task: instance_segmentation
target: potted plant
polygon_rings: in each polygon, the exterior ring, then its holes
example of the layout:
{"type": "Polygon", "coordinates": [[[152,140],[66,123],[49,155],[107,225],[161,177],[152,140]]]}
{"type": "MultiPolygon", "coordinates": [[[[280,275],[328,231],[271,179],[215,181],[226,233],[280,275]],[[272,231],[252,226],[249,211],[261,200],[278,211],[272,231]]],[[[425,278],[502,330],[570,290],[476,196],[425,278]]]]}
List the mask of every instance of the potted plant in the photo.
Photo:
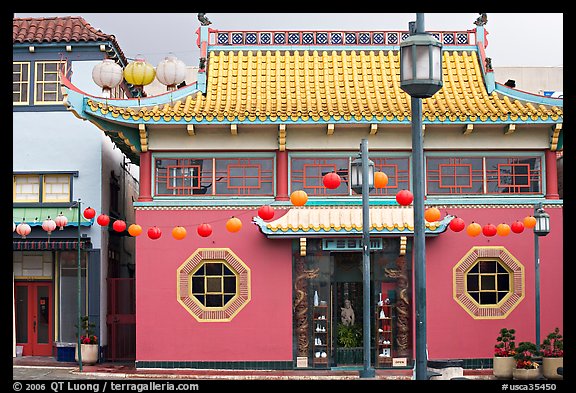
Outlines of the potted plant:
{"type": "Polygon", "coordinates": [[[361,346],[363,341],[362,338],[362,331],[360,326],[356,325],[346,325],[339,323],[337,327],[337,337],[338,341],[337,356],[337,362],[341,363],[350,364],[361,363],[362,355],[362,350],[361,346]]]}
{"type": "Polygon", "coordinates": [[[549,333],[541,345],[542,361],[542,375],[548,379],[563,379],[563,376],[558,374],[557,371],[558,367],[563,367],[563,338],[558,327],[556,327],[553,332],[549,333]]]}
{"type": "MultiPolygon", "coordinates": [[[[80,337],[81,347],[81,352],[82,364],[91,365],[96,364],[98,360],[98,337],[94,333],[95,323],[90,322],[88,316],[81,317],[81,323],[80,327],[83,332],[80,337]]],[[[78,348],[76,344],[75,359],[78,363],[78,348]]],[[[79,325],[75,325],[77,329],[79,325]]]]}
{"type": "Polygon", "coordinates": [[[516,366],[513,372],[513,378],[517,380],[532,380],[539,379],[540,375],[540,365],[534,359],[539,356],[539,352],[535,344],[531,342],[521,342],[516,349],[516,354],[513,356],[516,361],[516,366]]]}
{"type": "Polygon", "coordinates": [[[498,337],[495,345],[493,361],[493,373],[496,378],[512,379],[513,375],[513,371],[516,365],[516,361],[513,356],[516,354],[515,343],[515,329],[502,328],[498,337]]]}

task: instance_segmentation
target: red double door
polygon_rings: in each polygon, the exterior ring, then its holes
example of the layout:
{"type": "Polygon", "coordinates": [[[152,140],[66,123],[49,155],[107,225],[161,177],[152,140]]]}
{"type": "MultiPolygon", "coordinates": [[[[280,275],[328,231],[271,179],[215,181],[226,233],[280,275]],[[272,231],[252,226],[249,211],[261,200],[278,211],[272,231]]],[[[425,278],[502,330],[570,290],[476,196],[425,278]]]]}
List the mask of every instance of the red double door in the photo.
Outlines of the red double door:
{"type": "Polygon", "coordinates": [[[15,282],[15,306],[16,328],[16,339],[17,345],[23,346],[23,356],[51,356],[53,353],[52,349],[53,343],[53,295],[51,282],[15,282]]]}

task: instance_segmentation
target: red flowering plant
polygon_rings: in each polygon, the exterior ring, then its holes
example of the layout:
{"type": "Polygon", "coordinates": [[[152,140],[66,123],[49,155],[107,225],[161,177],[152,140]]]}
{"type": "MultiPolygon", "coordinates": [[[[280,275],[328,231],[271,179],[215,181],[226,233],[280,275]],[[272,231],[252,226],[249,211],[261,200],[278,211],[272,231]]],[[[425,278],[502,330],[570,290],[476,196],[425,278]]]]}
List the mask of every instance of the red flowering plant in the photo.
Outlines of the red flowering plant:
{"type": "MultiPolygon", "coordinates": [[[[88,316],[81,317],[81,322],[80,327],[83,332],[80,336],[80,344],[98,344],[98,337],[94,333],[93,329],[96,327],[95,323],[90,322],[88,316]]],[[[75,325],[77,329],[79,325],[75,325]]]]}
{"type": "Polygon", "coordinates": [[[541,351],[543,357],[563,357],[563,336],[561,335],[558,327],[556,327],[553,332],[549,333],[548,335],[541,345],[541,351]]]}
{"type": "Polygon", "coordinates": [[[502,328],[500,331],[500,335],[496,338],[498,343],[495,346],[494,356],[499,357],[512,357],[516,354],[515,341],[515,330],[513,329],[502,328]]]}
{"type": "Polygon", "coordinates": [[[531,342],[521,342],[516,349],[516,353],[514,357],[516,361],[516,369],[534,369],[539,368],[540,364],[535,361],[535,358],[539,356],[539,352],[535,344],[531,342]]]}

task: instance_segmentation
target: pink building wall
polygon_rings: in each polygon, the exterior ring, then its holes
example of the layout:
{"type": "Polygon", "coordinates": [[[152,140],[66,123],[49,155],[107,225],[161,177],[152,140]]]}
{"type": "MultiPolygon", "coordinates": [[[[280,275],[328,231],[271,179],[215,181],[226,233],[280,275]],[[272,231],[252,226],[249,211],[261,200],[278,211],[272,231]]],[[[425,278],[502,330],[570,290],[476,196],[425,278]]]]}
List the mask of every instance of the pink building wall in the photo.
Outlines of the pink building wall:
{"type": "MultiPolygon", "coordinates": [[[[427,340],[430,359],[469,358],[491,358],[499,331],[503,327],[516,329],[516,343],[523,341],[535,342],[536,338],[535,306],[534,235],[532,229],[526,229],[520,234],[511,233],[505,237],[498,236],[488,237],[481,234],[476,237],[471,237],[464,231],[458,233],[448,230],[436,238],[431,238],[426,240],[427,310],[427,340]],[[503,319],[475,319],[462,308],[453,298],[453,268],[473,246],[504,246],[525,268],[525,298],[503,319]]],[[[539,239],[540,255],[541,341],[557,326],[563,331],[563,225],[562,208],[545,207],[546,212],[550,215],[551,233],[539,239]]],[[[460,217],[468,224],[474,220],[482,225],[489,223],[496,225],[502,222],[511,223],[533,213],[533,208],[520,208],[516,209],[504,208],[464,208],[450,209],[447,213],[460,217]]],[[[443,216],[445,211],[441,209],[443,216]]]]}
{"type": "MultiPolygon", "coordinates": [[[[136,219],[145,231],[137,238],[136,247],[136,361],[289,361],[293,360],[292,341],[292,257],[290,240],[267,239],[251,221],[257,214],[257,210],[136,210],[136,219]],[[198,248],[229,248],[251,269],[251,300],[230,322],[199,322],[177,301],[176,288],[177,268],[198,248]],[[240,218],[244,224],[238,233],[230,233],[225,228],[225,223],[232,215],[240,218]],[[195,228],[203,222],[211,223],[213,234],[208,238],[199,237],[195,228]],[[183,225],[187,230],[186,238],[179,241],[172,238],[171,231],[175,225],[183,225]],[[146,235],[147,228],[154,225],[162,229],[161,239],[152,240],[146,235]]],[[[276,212],[276,218],[282,213],[276,212]]]]}

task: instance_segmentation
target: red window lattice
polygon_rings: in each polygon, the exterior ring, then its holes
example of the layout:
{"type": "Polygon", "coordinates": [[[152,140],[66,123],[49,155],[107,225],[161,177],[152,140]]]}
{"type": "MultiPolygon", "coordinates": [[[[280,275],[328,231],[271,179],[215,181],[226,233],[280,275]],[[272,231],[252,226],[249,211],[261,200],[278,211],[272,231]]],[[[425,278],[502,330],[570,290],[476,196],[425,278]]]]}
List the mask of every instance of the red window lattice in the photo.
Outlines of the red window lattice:
{"type": "Polygon", "coordinates": [[[540,157],[427,157],[426,179],[427,195],[448,194],[533,194],[541,192],[541,162],[540,157]]]}
{"type": "Polygon", "coordinates": [[[155,195],[161,196],[244,195],[272,196],[274,180],[274,163],[272,158],[210,158],[206,159],[182,158],[155,158],[155,195]]]}

